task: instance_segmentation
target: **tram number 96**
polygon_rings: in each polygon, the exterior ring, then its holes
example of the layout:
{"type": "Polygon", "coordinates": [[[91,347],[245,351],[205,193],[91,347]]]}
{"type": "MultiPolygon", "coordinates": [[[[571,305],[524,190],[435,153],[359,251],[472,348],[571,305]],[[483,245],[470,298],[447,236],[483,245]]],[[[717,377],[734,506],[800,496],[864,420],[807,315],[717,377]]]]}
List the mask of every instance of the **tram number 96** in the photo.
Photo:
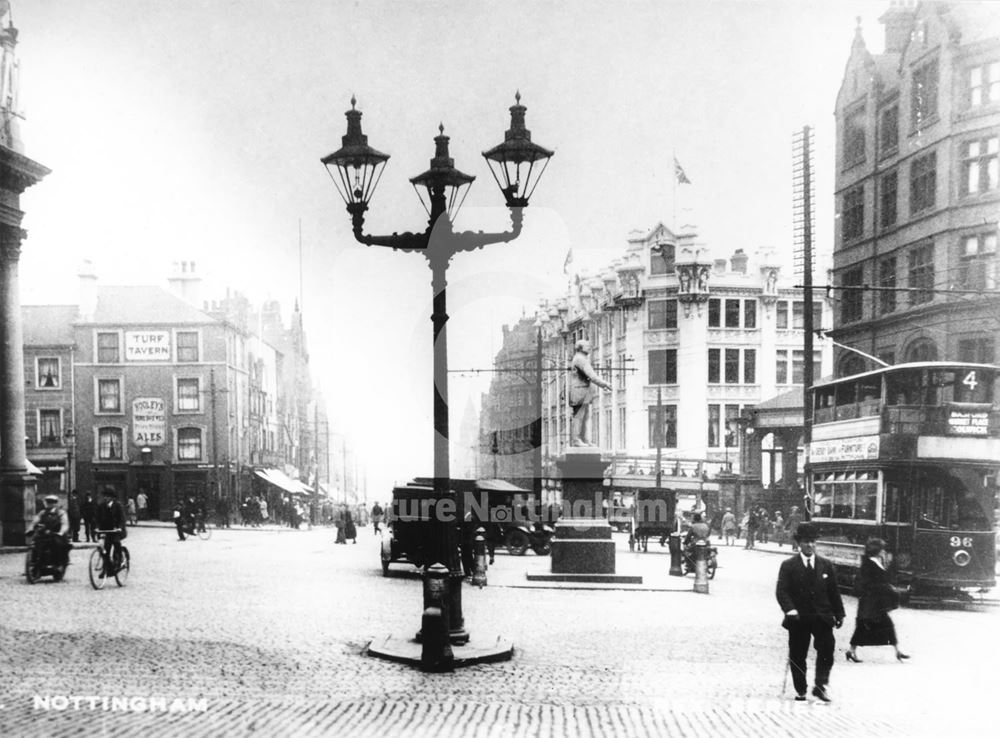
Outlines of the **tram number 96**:
{"type": "Polygon", "coordinates": [[[971,547],[973,544],[973,539],[969,537],[952,536],[950,539],[950,545],[955,548],[962,547],[971,547]]]}

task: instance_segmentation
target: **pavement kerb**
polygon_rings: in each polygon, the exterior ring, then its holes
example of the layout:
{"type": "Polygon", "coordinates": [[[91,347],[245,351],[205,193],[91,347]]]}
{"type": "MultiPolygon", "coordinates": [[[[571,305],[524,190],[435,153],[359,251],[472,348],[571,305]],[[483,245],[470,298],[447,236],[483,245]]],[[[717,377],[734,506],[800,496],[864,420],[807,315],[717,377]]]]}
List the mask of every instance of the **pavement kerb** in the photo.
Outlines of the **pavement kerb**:
{"type": "MultiPolygon", "coordinates": [[[[275,533],[299,533],[311,530],[307,528],[295,529],[285,526],[274,525],[253,527],[238,525],[227,528],[217,529],[228,531],[262,532],[275,533]]],[[[133,528],[157,528],[167,530],[175,530],[174,523],[159,521],[145,521],[128,527],[133,528]]],[[[0,546],[0,555],[25,553],[29,546],[0,546]]],[[[72,545],[72,549],[77,550],[95,547],[95,542],[76,541],[72,545]]],[[[312,526],[325,531],[328,527],[331,532],[336,529],[332,526],[312,526]]]]}

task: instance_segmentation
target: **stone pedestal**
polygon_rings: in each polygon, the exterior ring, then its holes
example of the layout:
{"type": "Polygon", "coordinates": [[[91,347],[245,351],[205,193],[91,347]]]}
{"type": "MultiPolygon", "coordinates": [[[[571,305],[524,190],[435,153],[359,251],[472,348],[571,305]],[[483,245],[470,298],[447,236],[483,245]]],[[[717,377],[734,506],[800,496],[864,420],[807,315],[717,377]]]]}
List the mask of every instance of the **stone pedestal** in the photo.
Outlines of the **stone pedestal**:
{"type": "Polygon", "coordinates": [[[35,515],[37,489],[34,475],[28,473],[0,471],[0,522],[0,546],[21,546],[26,544],[26,533],[35,515]]]}
{"type": "Polygon", "coordinates": [[[528,580],[616,583],[642,583],[642,577],[616,574],[615,549],[611,527],[603,515],[603,504],[606,494],[603,484],[604,471],[608,464],[602,460],[600,450],[592,447],[573,447],[556,463],[561,473],[563,490],[562,515],[555,525],[555,533],[551,550],[551,573],[547,575],[528,575],[528,580]]]}

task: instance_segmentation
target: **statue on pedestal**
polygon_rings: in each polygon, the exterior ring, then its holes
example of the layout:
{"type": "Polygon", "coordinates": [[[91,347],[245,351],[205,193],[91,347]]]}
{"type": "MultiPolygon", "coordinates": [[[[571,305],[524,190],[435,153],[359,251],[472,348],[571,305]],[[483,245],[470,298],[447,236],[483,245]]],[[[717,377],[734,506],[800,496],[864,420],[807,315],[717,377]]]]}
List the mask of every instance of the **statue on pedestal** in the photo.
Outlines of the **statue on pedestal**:
{"type": "Polygon", "coordinates": [[[589,356],[591,345],[588,340],[579,340],[576,345],[570,371],[569,402],[573,412],[571,422],[571,446],[592,446],[588,439],[588,422],[590,405],[596,395],[593,385],[608,390],[612,389],[611,385],[599,377],[590,363],[589,356]]]}

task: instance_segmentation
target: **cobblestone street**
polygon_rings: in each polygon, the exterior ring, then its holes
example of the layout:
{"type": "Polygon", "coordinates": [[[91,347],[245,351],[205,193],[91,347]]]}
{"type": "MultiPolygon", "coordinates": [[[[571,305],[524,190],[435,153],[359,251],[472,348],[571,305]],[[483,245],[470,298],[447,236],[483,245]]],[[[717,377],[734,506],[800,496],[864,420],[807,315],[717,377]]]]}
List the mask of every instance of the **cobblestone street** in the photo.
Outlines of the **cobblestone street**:
{"type": "MultiPolygon", "coordinates": [[[[998,611],[901,610],[895,618],[905,648],[915,655],[908,664],[896,664],[890,649],[862,649],[863,665],[842,661],[851,622],[838,632],[838,658],[831,687],[833,705],[793,703],[789,685],[782,697],[785,645],[772,588],[780,557],[767,553],[720,547],[720,568],[709,597],[685,591],[534,589],[500,585],[515,582],[528,560],[498,554],[487,589],[465,588],[466,625],[476,639],[502,635],[515,641],[514,660],[435,676],[361,654],[369,639],[390,634],[405,638],[419,627],[420,581],[405,567],[395,568],[383,579],[371,530],[361,531],[357,546],[335,546],[333,531],[218,530],[210,541],[177,542],[170,528],[141,527],[130,530],[133,571],[127,587],[92,591],[86,576],[87,549],[76,550],[65,582],[26,585],[22,575],[23,555],[0,555],[0,653],[5,664],[0,680],[0,734],[5,735],[371,735],[879,735],[992,734],[994,730],[960,704],[988,704],[999,683],[992,665],[998,611]],[[105,709],[103,698],[137,698],[148,701],[126,710],[105,709]],[[61,701],[74,696],[98,700],[61,701]]],[[[633,555],[619,538],[619,569],[668,567],[664,549],[633,555]]],[[[848,597],[848,618],[853,620],[854,600],[848,597]]]]}

